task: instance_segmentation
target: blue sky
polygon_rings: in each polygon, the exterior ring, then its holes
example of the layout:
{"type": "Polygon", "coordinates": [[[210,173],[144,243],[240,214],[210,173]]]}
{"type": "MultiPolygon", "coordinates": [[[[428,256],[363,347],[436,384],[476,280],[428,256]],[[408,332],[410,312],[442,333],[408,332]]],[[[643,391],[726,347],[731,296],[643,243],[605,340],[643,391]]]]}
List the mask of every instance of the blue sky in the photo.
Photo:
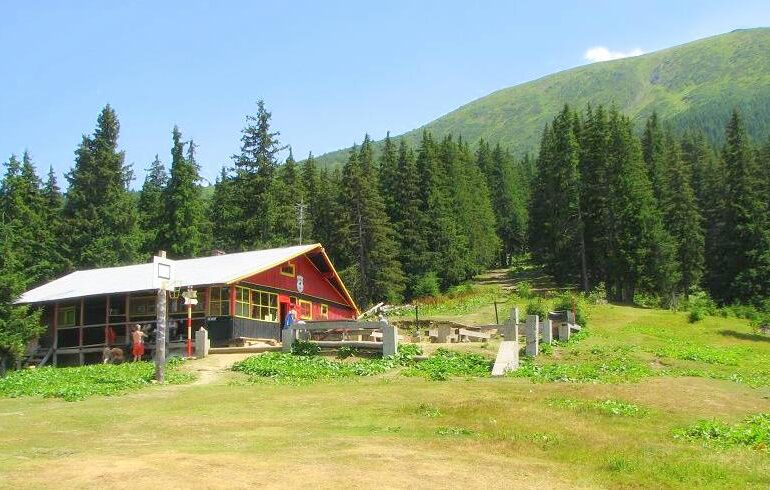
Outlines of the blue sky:
{"type": "Polygon", "coordinates": [[[589,62],[585,55],[590,48],[595,56],[651,51],[736,29],[770,25],[770,1],[525,2],[417,1],[361,2],[259,2],[255,1],[113,2],[0,1],[0,161],[29,149],[41,173],[52,164],[60,175],[72,167],[74,151],[83,133],[92,133],[98,112],[108,102],[117,110],[121,123],[121,146],[135,170],[138,187],[144,178],[144,170],[156,153],[168,164],[173,124],[198,143],[203,176],[211,180],[237,149],[245,115],[254,111],[256,99],[264,98],[283,143],[291,144],[298,158],[346,147],[370,133],[375,139],[413,129],[470,101],[496,90],[589,62]]]}

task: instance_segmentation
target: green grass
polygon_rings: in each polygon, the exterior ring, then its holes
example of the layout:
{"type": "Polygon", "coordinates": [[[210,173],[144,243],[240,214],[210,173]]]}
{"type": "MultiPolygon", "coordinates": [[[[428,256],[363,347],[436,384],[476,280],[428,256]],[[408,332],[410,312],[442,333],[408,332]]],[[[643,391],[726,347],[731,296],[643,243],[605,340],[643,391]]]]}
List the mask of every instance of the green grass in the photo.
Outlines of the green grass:
{"type": "MultiPolygon", "coordinates": [[[[274,480],[279,467],[281,486],[354,487],[507,487],[527,483],[547,488],[769,488],[770,460],[765,449],[770,389],[764,378],[770,356],[770,341],[754,334],[749,320],[708,316],[696,324],[689,323],[685,313],[602,304],[589,309],[591,326],[580,339],[553,346],[552,353],[524,363],[521,377],[489,378],[488,369],[500,340],[493,339],[484,350],[479,343],[450,345],[450,349],[464,354],[440,351],[426,361],[412,364],[372,359],[264,354],[247,359],[240,370],[224,372],[218,381],[181,388],[165,386],[112,397],[94,396],[74,404],[35,396],[0,399],[0,487],[39,488],[52,485],[70,488],[144,487],[168,480],[208,489],[223,484],[246,487],[274,480]],[[354,366],[380,366],[389,362],[382,374],[354,366]],[[253,379],[281,379],[292,382],[252,383],[253,379]],[[422,365],[419,376],[403,376],[422,365]],[[316,372],[331,373],[320,382],[316,372]]],[[[489,321],[494,306],[479,301],[478,309],[455,317],[459,321],[489,321]]],[[[523,305],[526,301],[510,296],[507,303],[523,305]]],[[[468,295],[452,301],[471,302],[468,295]]]]}
{"type": "Polygon", "coordinates": [[[549,406],[569,409],[584,412],[596,412],[604,415],[628,417],[643,417],[647,415],[650,410],[636,404],[620,400],[611,399],[607,399],[595,401],[583,400],[572,398],[557,397],[547,400],[549,406]]]}
{"type": "MultiPolygon", "coordinates": [[[[770,130],[770,56],[770,28],[737,31],[704,39],[637,57],[586,65],[549,75],[533,81],[503,89],[469,103],[419,128],[400,136],[412,145],[417,145],[424,129],[433,132],[436,139],[451,133],[475,144],[480,137],[493,144],[498,142],[511,148],[515,154],[536,153],[543,127],[567,103],[581,110],[588,105],[612,104],[632,118],[638,129],[642,128],[646,118],[654,111],[676,131],[691,125],[701,128],[718,143],[723,138],[725,125],[733,108],[740,108],[746,117],[749,134],[757,140],[765,141],[770,130]]],[[[323,166],[341,165],[347,159],[348,150],[344,149],[315,158],[323,166]]]]}
{"type": "MultiPolygon", "coordinates": [[[[98,364],[78,367],[62,368],[47,367],[36,369],[29,369],[12,372],[6,378],[0,378],[0,396],[11,397],[33,396],[62,398],[67,401],[75,401],[98,395],[119,395],[151,385],[154,381],[154,364],[147,362],[117,364],[111,365],[98,364]]],[[[165,374],[167,384],[180,384],[190,382],[195,378],[193,374],[178,371],[178,363],[171,362],[165,374]]]]}
{"type": "Polygon", "coordinates": [[[692,441],[701,441],[713,446],[723,448],[739,446],[747,446],[765,452],[770,452],[770,413],[764,413],[751,416],[738,423],[733,424],[712,420],[701,420],[685,428],[676,430],[674,436],[692,441]]]}

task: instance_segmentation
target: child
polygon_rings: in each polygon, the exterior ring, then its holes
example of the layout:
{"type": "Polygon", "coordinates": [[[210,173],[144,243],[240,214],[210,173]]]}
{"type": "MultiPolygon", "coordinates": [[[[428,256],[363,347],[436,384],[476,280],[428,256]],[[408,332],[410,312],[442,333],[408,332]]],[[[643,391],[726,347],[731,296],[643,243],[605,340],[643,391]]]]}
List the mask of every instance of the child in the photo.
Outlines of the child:
{"type": "Polygon", "coordinates": [[[140,361],[145,351],[143,342],[143,338],[147,335],[140,329],[142,328],[138,324],[133,327],[132,336],[132,340],[133,344],[132,349],[133,361],[135,362],[140,361]]]}

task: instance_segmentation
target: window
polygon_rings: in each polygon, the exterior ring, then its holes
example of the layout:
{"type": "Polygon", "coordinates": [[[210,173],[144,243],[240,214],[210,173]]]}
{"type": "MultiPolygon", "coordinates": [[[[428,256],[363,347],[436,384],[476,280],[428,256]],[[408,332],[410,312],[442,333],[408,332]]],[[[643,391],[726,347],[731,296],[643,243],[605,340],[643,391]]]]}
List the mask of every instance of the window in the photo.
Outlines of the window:
{"type": "Polygon", "coordinates": [[[228,316],[230,313],[230,291],[229,287],[212,287],[210,291],[209,306],[209,315],[214,316],[228,316]]]}
{"type": "Polygon", "coordinates": [[[130,297],[130,317],[155,316],[156,310],[156,298],[153,296],[148,296],[144,297],[130,297]]]}
{"type": "Polygon", "coordinates": [[[326,319],[328,319],[328,305],[324,304],[321,304],[320,307],[320,314],[321,318],[326,319]]]}
{"type": "Polygon", "coordinates": [[[274,322],[278,322],[278,294],[266,292],[239,286],[236,289],[236,316],[264,321],[274,322]]]}
{"type": "Polygon", "coordinates": [[[285,263],[287,264],[282,265],[280,271],[281,275],[289,276],[290,277],[294,277],[296,272],[295,265],[290,262],[285,263]]]}
{"type": "Polygon", "coordinates": [[[76,323],[76,310],[74,306],[59,308],[58,310],[57,327],[65,327],[74,326],[76,323]]]}
{"type": "Polygon", "coordinates": [[[299,300],[298,311],[300,319],[307,320],[312,320],[312,302],[304,300],[299,300]]]}

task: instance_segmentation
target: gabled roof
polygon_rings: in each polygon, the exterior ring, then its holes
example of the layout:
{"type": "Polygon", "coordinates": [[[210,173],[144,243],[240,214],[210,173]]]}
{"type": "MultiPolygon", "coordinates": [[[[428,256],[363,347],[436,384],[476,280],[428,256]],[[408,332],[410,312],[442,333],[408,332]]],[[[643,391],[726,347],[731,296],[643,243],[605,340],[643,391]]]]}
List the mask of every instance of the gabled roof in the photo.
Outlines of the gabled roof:
{"type": "MultiPolygon", "coordinates": [[[[341,292],[350,302],[351,306],[357,310],[355,303],[331,264],[321,244],[307,245],[236,253],[182,260],[166,260],[172,264],[174,279],[181,287],[223,284],[231,284],[241,279],[275,267],[296,257],[313,252],[320,253],[329,265],[341,292]]],[[[42,303],[91,296],[118,293],[126,293],[152,290],[155,271],[153,262],[144,264],[77,271],[24,293],[16,303],[42,303]]]]}

